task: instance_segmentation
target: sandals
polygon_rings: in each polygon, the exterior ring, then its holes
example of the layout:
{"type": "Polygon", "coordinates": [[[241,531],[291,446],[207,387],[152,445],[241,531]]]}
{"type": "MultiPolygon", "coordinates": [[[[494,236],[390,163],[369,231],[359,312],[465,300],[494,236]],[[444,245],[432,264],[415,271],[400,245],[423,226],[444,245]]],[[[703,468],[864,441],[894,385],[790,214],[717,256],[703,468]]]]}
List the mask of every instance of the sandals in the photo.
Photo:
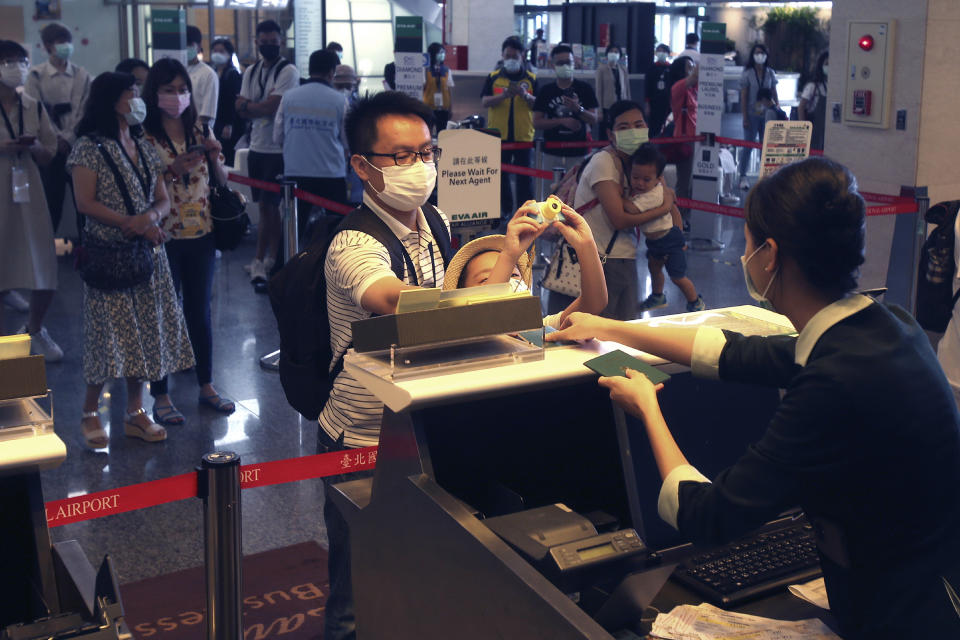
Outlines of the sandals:
{"type": "Polygon", "coordinates": [[[200,404],[208,406],[221,413],[228,414],[232,414],[235,410],[235,403],[232,401],[223,399],[218,393],[215,392],[209,395],[199,397],[200,404]]]}
{"type": "Polygon", "coordinates": [[[149,421],[145,410],[141,407],[135,411],[126,413],[124,421],[124,432],[127,436],[139,438],[148,442],[158,442],[167,439],[167,432],[163,427],[149,421]],[[133,421],[142,416],[148,420],[149,424],[147,427],[133,421]]]}
{"type": "Polygon", "coordinates": [[[82,412],[81,425],[82,436],[86,447],[93,450],[102,449],[108,447],[109,443],[109,437],[99,420],[100,416],[98,411],[91,411],[89,412],[82,412]],[[88,430],[83,428],[83,421],[89,419],[97,419],[97,428],[88,430]]]}
{"type": "Polygon", "coordinates": [[[153,421],[158,424],[170,426],[178,426],[184,424],[185,419],[182,413],[171,404],[160,406],[155,404],[152,411],[153,421]]]}

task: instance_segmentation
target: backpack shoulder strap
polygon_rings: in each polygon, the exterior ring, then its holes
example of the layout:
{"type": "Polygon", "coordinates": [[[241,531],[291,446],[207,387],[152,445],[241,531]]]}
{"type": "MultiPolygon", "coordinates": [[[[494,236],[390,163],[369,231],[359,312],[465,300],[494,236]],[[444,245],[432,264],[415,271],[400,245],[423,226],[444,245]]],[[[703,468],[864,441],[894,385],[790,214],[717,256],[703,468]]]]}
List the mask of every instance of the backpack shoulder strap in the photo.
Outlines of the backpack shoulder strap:
{"type": "Polygon", "coordinates": [[[436,241],[446,270],[453,255],[451,237],[443,218],[438,209],[428,202],[423,205],[422,209],[431,231],[431,234],[436,241]]]}
{"type": "Polygon", "coordinates": [[[282,58],[275,67],[273,77],[274,83],[276,83],[279,73],[282,69],[291,64],[289,60],[282,58]]]}
{"type": "Polygon", "coordinates": [[[415,268],[410,257],[400,240],[383,220],[366,205],[362,205],[346,216],[337,228],[336,232],[347,230],[353,230],[368,234],[387,248],[391,262],[391,269],[399,280],[404,280],[405,268],[409,270],[414,286],[419,286],[415,268]]]}

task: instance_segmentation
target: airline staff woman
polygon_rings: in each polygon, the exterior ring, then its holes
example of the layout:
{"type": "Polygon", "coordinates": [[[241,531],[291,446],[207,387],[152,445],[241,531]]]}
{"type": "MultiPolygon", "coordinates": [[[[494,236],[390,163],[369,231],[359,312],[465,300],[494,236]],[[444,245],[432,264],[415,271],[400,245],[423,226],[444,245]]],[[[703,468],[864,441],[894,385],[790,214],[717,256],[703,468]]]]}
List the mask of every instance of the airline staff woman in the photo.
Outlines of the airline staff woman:
{"type": "Polygon", "coordinates": [[[633,325],[578,313],[567,319],[567,328],[550,335],[553,340],[597,338],[617,341],[692,367],[693,374],[786,389],[779,406],[761,439],[710,482],[689,464],[672,437],[657,402],[656,389],[642,374],[600,379],[616,403],[643,421],[663,482],[658,503],[661,517],[695,542],[711,544],[732,539],[799,504],[814,526],[831,609],[844,638],[960,638],[960,617],[951,604],[945,582],[960,592],[960,416],[952,392],[925,334],[905,310],[852,293],[864,250],[865,205],[847,168],[824,158],[812,158],[784,167],[755,186],[746,201],[744,276],[752,298],[768,301],[797,327],[798,337],[748,337],[712,328],[672,329],[633,325]]]}

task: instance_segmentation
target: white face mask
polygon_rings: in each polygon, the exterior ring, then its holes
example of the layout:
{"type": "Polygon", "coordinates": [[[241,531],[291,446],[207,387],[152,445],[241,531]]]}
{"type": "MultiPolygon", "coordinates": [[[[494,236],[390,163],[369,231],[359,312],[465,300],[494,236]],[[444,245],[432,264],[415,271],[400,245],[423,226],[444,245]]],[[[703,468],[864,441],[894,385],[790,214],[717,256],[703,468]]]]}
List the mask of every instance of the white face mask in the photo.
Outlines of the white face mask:
{"type": "Polygon", "coordinates": [[[616,52],[607,54],[607,59],[609,63],[614,64],[618,63],[620,59],[620,54],[616,52]]]}
{"type": "Polygon", "coordinates": [[[134,97],[129,100],[130,112],[123,114],[128,124],[132,126],[141,124],[144,120],[147,113],[147,109],[144,101],[138,97],[134,97]]]}
{"type": "Polygon", "coordinates": [[[230,56],[228,54],[219,52],[213,52],[211,55],[212,62],[216,65],[223,65],[227,64],[230,60],[230,56]]]}
{"type": "Polygon", "coordinates": [[[759,247],[748,257],[740,256],[747,291],[751,298],[760,303],[770,303],[766,296],[779,270],[775,270],[770,279],[770,280],[762,293],[758,291],[749,273],[747,266],[749,262],[766,244],[766,242],[759,247]]]}
{"type": "Polygon", "coordinates": [[[619,130],[614,132],[615,145],[618,150],[628,155],[632,155],[641,145],[649,141],[649,128],[630,128],[632,129],[619,130]]]}
{"type": "Polygon", "coordinates": [[[510,58],[508,59],[504,59],[503,64],[505,70],[510,73],[515,73],[520,71],[522,62],[518,59],[510,58]]]}
{"type": "Polygon", "coordinates": [[[557,79],[568,79],[573,77],[573,68],[572,64],[563,64],[555,66],[555,71],[557,79]]]}
{"type": "Polygon", "coordinates": [[[22,63],[6,64],[0,65],[0,82],[10,88],[15,89],[20,86],[24,85],[27,77],[28,69],[27,65],[22,63]]]}
{"type": "Polygon", "coordinates": [[[662,62],[666,61],[668,55],[665,51],[660,51],[655,54],[657,62],[662,62]]]}
{"type": "Polygon", "coordinates": [[[418,161],[412,165],[400,166],[396,165],[384,167],[377,167],[367,160],[368,165],[379,171],[383,177],[384,185],[383,190],[379,192],[371,185],[378,197],[387,205],[401,212],[407,212],[418,208],[426,202],[433,190],[436,182],[437,173],[436,166],[433,162],[426,163],[418,161]]]}
{"type": "Polygon", "coordinates": [[[756,64],[761,64],[761,65],[765,63],[767,59],[767,55],[763,53],[758,52],[753,55],[753,58],[756,64]]]}
{"type": "Polygon", "coordinates": [[[437,54],[436,59],[438,63],[443,63],[445,60],[445,53],[446,52],[442,51],[437,54]]]}

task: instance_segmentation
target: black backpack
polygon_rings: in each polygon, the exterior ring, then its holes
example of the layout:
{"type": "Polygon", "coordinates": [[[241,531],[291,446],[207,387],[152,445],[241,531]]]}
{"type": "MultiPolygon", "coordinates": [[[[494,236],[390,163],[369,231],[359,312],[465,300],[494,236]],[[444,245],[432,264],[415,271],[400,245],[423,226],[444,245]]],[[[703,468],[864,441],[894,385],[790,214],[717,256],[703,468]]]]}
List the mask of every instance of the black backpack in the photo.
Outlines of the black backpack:
{"type": "Polygon", "coordinates": [[[917,285],[916,318],[921,327],[931,332],[944,332],[960,295],[960,289],[955,295],[952,288],[956,270],[954,250],[955,244],[955,225],[960,204],[959,200],[938,203],[929,209],[925,216],[926,223],[937,225],[924,242],[920,256],[919,272],[917,285]]]}
{"type": "MultiPolygon", "coordinates": [[[[362,206],[346,216],[328,233],[317,235],[311,245],[288,261],[271,279],[269,285],[270,302],[277,320],[280,338],[279,375],[284,392],[289,404],[307,419],[316,420],[327,401],[334,381],[343,368],[342,356],[331,368],[332,354],[324,265],[328,248],[334,236],[344,230],[360,231],[373,237],[388,249],[393,273],[402,281],[407,268],[413,275],[413,281],[417,284],[414,266],[402,243],[388,226],[368,207],[362,206]]],[[[440,213],[427,202],[422,208],[432,234],[437,243],[446,269],[452,254],[450,235],[440,213]]]]}

